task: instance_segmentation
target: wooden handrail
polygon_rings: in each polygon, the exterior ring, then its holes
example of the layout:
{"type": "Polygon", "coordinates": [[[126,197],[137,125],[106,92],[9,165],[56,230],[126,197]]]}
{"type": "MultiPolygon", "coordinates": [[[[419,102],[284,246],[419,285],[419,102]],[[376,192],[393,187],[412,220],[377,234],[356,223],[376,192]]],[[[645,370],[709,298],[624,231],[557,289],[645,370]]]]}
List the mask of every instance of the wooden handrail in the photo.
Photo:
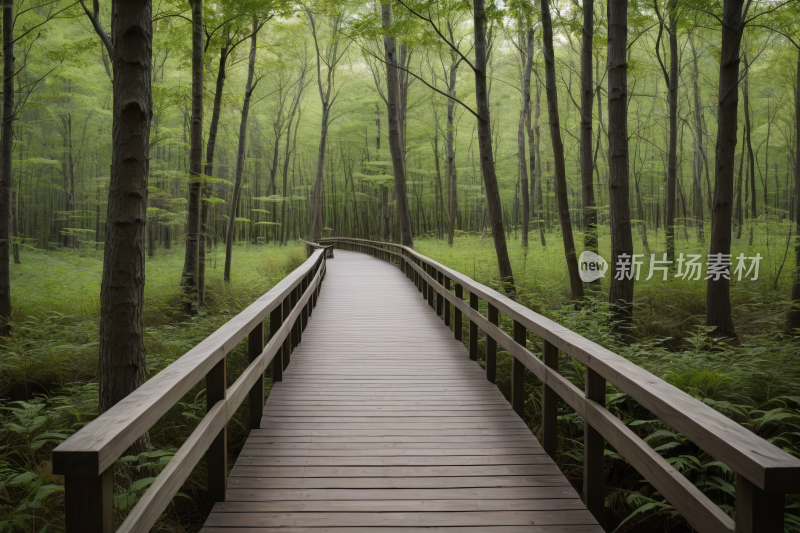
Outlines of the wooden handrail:
{"type": "MultiPolygon", "coordinates": [[[[719,412],[620,356],[489,288],[405,246],[353,238],[328,238],[321,241],[397,262],[406,275],[414,281],[426,300],[441,314],[441,306],[433,304],[433,293],[442,296],[456,311],[455,337],[461,339],[460,313],[470,320],[470,356],[474,359],[472,345],[477,349],[477,329],[482,330],[493,343],[487,343],[487,361],[491,360],[496,343],[502,346],[514,356],[512,376],[512,406],[521,409],[523,397],[523,374],[517,371],[517,365],[523,365],[543,382],[543,428],[542,443],[548,453],[555,455],[555,403],[550,395],[557,394],[585,420],[587,432],[594,431],[600,435],[600,445],[587,441],[584,489],[587,506],[601,522],[603,493],[602,438],[606,440],[675,507],[694,528],[702,532],[730,531],[776,533],[783,532],[784,494],[800,492],[800,460],[758,436],[719,412]],[[665,423],[681,433],[737,474],[737,522],[733,520],[604,406],[605,380],[629,395],[665,423]],[[557,349],[586,365],[587,391],[582,391],[557,372],[557,349]],[[526,330],[543,339],[544,361],[532,353],[525,346],[526,330]],[[498,310],[514,321],[515,330],[513,338],[496,325],[498,310]],[[478,311],[476,296],[488,303],[489,320],[478,311]],[[470,292],[470,305],[463,301],[463,288],[470,292]],[[451,282],[455,284],[455,294],[448,288],[451,282]]],[[[487,377],[492,381],[494,369],[487,365],[487,377]]]]}
{"type": "MultiPolygon", "coordinates": [[[[302,239],[298,239],[303,243],[307,245],[311,249],[320,250],[327,250],[326,258],[332,258],[334,257],[333,253],[334,247],[333,245],[327,245],[327,246],[312,242],[306,241],[302,239]]],[[[309,251],[308,255],[310,255],[310,249],[309,251]]]]}
{"type": "Polygon", "coordinates": [[[290,356],[292,344],[288,340],[304,326],[318,295],[325,272],[326,250],[322,248],[255,302],[195,347],[128,396],[61,444],[53,452],[53,473],[66,476],[66,528],[68,533],[88,532],[109,533],[113,531],[113,464],[128,448],[205,376],[210,404],[207,414],[141,498],[118,530],[125,533],[149,531],[202,456],[208,451],[209,475],[209,492],[215,502],[224,500],[227,472],[224,442],[226,424],[249,393],[251,400],[251,427],[257,428],[264,405],[263,373],[275,358],[275,380],[279,380],[290,356]],[[250,364],[229,389],[225,389],[225,355],[249,335],[250,364]],[[268,314],[270,318],[270,341],[263,346],[263,322],[268,314]],[[221,398],[212,400],[212,390],[221,388],[221,398]],[[212,447],[217,440],[222,444],[219,451],[212,447]],[[216,467],[212,473],[212,454],[216,467]]]}

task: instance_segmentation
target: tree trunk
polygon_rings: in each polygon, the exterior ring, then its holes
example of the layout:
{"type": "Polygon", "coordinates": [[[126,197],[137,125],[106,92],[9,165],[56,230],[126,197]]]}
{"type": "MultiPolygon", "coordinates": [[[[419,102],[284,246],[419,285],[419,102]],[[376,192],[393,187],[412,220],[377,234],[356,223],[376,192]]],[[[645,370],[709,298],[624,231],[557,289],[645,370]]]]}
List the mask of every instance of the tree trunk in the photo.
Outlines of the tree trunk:
{"type": "MultiPolygon", "coordinates": [[[[204,170],[204,176],[212,177],[216,144],[216,140],[221,109],[221,103],[226,75],[226,62],[228,54],[228,42],[221,46],[218,72],[215,90],[215,95],[206,151],[206,162],[204,170]]],[[[201,201],[201,234],[198,247],[198,308],[205,308],[205,275],[206,247],[209,233],[208,218],[209,201],[201,201]]],[[[203,183],[203,198],[210,199],[212,192],[211,183],[203,183]]]]}
{"type": "MultiPolygon", "coordinates": [[[[715,186],[713,206],[711,213],[712,223],[709,257],[710,262],[715,254],[723,254],[730,257],[733,178],[737,137],[738,111],[739,53],[743,33],[742,12],[743,0],[724,0],[719,85],[717,145],[715,163],[715,186]]],[[[721,276],[716,280],[709,276],[707,287],[707,305],[706,318],[707,326],[715,327],[714,335],[736,337],[732,317],[729,289],[730,283],[726,276],[721,276]]]]}
{"type": "Polygon", "coordinates": [[[200,226],[201,180],[200,176],[202,171],[203,99],[204,45],[203,0],[192,0],[191,6],[192,14],[192,101],[190,143],[190,177],[185,256],[181,282],[183,311],[192,316],[197,313],[200,226]]]}
{"type": "Polygon", "coordinates": [[[474,38],[475,54],[475,66],[474,71],[476,87],[476,99],[478,116],[477,125],[481,168],[485,187],[492,234],[498,263],[499,272],[507,292],[515,292],[512,268],[510,263],[502,219],[502,213],[493,152],[486,67],[488,56],[487,52],[485,0],[474,0],[473,5],[474,38]]]}
{"type": "MultiPolygon", "coordinates": [[[[748,153],[748,168],[751,208],[751,217],[749,245],[753,246],[754,226],[757,216],[756,187],[755,182],[755,161],[751,137],[751,128],[749,94],[749,64],[747,54],[743,53],[743,58],[745,66],[744,84],[743,88],[745,128],[744,135],[748,153]]],[[[737,123],[733,125],[738,127],[738,116],[737,123]]]]}
{"type": "Polygon", "coordinates": [[[237,163],[234,184],[234,189],[227,229],[226,251],[223,281],[230,281],[230,277],[234,236],[239,195],[240,194],[246,148],[247,124],[251,96],[257,82],[253,83],[257,43],[256,26],[254,21],[248,65],[248,75],[244,100],[242,110],[239,135],[239,142],[237,156],[237,163]]]}
{"type": "MultiPolygon", "coordinates": [[[[693,81],[694,103],[695,135],[693,166],[693,195],[694,199],[693,206],[695,221],[697,228],[698,241],[702,244],[705,240],[704,231],[704,217],[702,197],[702,188],[701,184],[703,140],[702,118],[702,106],[699,85],[699,79],[698,56],[694,44],[693,36],[690,32],[689,38],[689,42],[693,56],[693,81]]],[[[741,192],[738,199],[741,204],[741,192]]],[[[740,179],[741,177],[741,167],[740,169],[740,179]]],[[[740,181],[740,191],[741,189],[741,179],[740,181]]]]}
{"type": "Polygon", "coordinates": [[[610,159],[609,172],[609,195],[611,251],[611,276],[609,299],[616,321],[629,322],[631,315],[634,290],[634,276],[617,276],[617,264],[623,254],[631,258],[633,254],[629,197],[629,160],[627,114],[627,56],[626,52],[627,38],[627,0],[609,0],[608,7],[608,122],[609,152],[610,159]]]}
{"type": "MultiPolygon", "coordinates": [[[[455,98],[456,92],[456,79],[458,67],[460,62],[455,52],[450,52],[451,62],[449,70],[448,85],[448,94],[452,97],[448,99],[447,110],[446,168],[447,178],[447,182],[449,189],[449,211],[448,244],[452,247],[454,240],[455,225],[458,209],[458,200],[457,171],[455,161],[455,143],[454,145],[455,129],[454,121],[455,115],[455,102],[452,98],[455,98]]],[[[449,23],[447,28],[450,29],[449,23]]]]}
{"type": "Polygon", "coordinates": [[[13,0],[8,0],[3,6],[3,52],[4,62],[2,139],[0,139],[0,156],[2,160],[0,164],[0,335],[7,336],[11,334],[10,322],[12,317],[10,277],[10,237],[13,146],[14,90],[15,59],[13,46],[14,40],[13,31],[15,14],[13,0]]]}
{"type": "Polygon", "coordinates": [[[385,32],[384,41],[387,87],[387,108],[389,143],[392,160],[397,208],[398,225],[400,232],[401,242],[404,246],[413,247],[413,242],[406,184],[405,155],[403,142],[404,138],[402,128],[400,82],[397,69],[398,61],[395,38],[388,33],[392,24],[391,17],[391,5],[388,1],[382,3],[382,26],[385,32]]]}
{"type": "Polygon", "coordinates": [[[668,31],[669,35],[670,65],[668,81],[669,119],[669,140],[666,215],[666,239],[667,257],[668,261],[674,261],[675,253],[674,231],[676,207],[677,169],[677,134],[678,80],[678,61],[677,14],[678,4],[677,0],[671,0],[668,7],[669,26],[668,31]]]}
{"type": "Polygon", "coordinates": [[[569,205],[564,154],[564,149],[561,137],[555,71],[552,22],[550,11],[549,0],[541,0],[541,10],[543,37],[543,49],[545,61],[545,78],[551,139],[554,158],[556,177],[556,201],[570,282],[572,299],[583,299],[584,293],[583,283],[580,278],[576,252],[569,211],[569,205]]]}
{"type": "MultiPolygon", "coordinates": [[[[795,176],[794,199],[794,216],[796,224],[795,233],[795,268],[794,279],[791,294],[791,298],[792,306],[787,316],[786,328],[787,332],[797,331],[800,327],[800,131],[795,136],[795,165],[794,172],[795,176]]],[[[797,72],[797,82],[795,85],[795,121],[797,129],[800,130],[800,48],[798,49],[797,72]]]]}
{"type": "MultiPolygon", "coordinates": [[[[526,166],[530,164],[531,173],[530,177],[531,183],[534,178],[535,155],[529,152],[529,160],[525,159],[525,133],[531,134],[530,120],[531,112],[531,98],[530,89],[533,60],[533,27],[525,33],[525,52],[526,59],[523,74],[523,109],[521,117],[518,138],[518,149],[521,180],[522,206],[522,236],[521,243],[523,247],[528,247],[529,243],[528,234],[530,230],[531,204],[531,186],[530,188],[526,166]]],[[[528,148],[530,152],[532,146],[529,137],[528,148]]]]}
{"type": "MultiPolygon", "coordinates": [[[[101,306],[99,356],[100,392],[99,411],[105,412],[141,385],[146,379],[147,373],[143,329],[145,270],[145,229],[149,167],[149,138],[152,113],[151,84],[152,18],[150,1],[136,2],[118,0],[115,4],[115,16],[111,19],[114,50],[113,65],[113,90],[112,161],[105,232],[104,260],[101,287],[101,306]]],[[[131,447],[128,453],[138,454],[149,448],[149,438],[146,434],[131,447]]]]}
{"type": "Polygon", "coordinates": [[[592,117],[594,92],[592,82],[592,51],[594,14],[593,13],[593,0],[583,0],[583,29],[581,53],[581,98],[580,165],[582,188],[582,198],[584,237],[584,249],[597,253],[598,247],[597,212],[594,191],[594,175],[592,147],[592,117]]]}
{"type": "Polygon", "coordinates": [[[544,213],[543,192],[542,186],[543,176],[541,166],[540,139],[540,130],[539,121],[541,110],[540,104],[541,88],[541,84],[537,82],[535,119],[533,129],[534,135],[534,139],[536,174],[536,217],[539,230],[541,245],[546,247],[545,228],[542,222],[544,213]]]}

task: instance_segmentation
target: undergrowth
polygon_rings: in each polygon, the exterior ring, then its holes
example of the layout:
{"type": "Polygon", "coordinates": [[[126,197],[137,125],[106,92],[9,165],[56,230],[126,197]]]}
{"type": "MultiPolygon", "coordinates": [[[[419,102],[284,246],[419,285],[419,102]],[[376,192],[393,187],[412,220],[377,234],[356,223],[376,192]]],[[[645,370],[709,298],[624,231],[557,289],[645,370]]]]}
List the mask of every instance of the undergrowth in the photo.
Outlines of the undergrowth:
{"type": "MultiPolygon", "coordinates": [[[[54,447],[98,415],[98,362],[99,294],[103,256],[86,253],[33,251],[22,255],[23,265],[12,265],[13,335],[0,341],[0,533],[52,533],[64,530],[64,479],[52,473],[50,454],[54,447]]],[[[205,312],[195,318],[181,315],[179,282],[184,255],[177,250],[147,258],[145,298],[145,341],[149,377],[154,376],[263,294],[305,260],[304,246],[283,246],[235,247],[231,283],[223,282],[221,264],[216,269],[213,253],[207,266],[207,306],[205,312]]],[[[122,457],[114,466],[114,510],[118,525],[206,413],[205,391],[203,380],[149,430],[153,449],[140,455],[122,457]]],[[[208,511],[206,501],[206,468],[201,460],[152,531],[190,532],[199,530],[208,511]]],[[[228,450],[232,458],[239,452],[247,433],[248,407],[246,399],[228,425],[228,450]]],[[[245,340],[227,356],[228,385],[232,384],[248,365],[245,340]]]]}

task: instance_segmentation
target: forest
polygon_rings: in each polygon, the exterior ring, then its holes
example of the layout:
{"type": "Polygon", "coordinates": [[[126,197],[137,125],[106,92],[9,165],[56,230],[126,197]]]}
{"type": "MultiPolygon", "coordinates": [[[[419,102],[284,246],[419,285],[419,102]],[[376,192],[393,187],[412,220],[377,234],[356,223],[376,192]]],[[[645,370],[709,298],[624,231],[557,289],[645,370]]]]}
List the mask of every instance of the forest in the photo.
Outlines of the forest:
{"type": "MultiPolygon", "coordinates": [[[[346,237],[401,243],[504,294],[634,362],[800,458],[800,2],[796,0],[491,0],[297,1],[9,0],[3,4],[3,114],[0,144],[0,533],[64,531],[64,477],[53,474],[50,453],[55,446],[136,389],[270,289],[305,260],[303,240],[346,237]],[[588,280],[586,252],[608,266],[588,280]]],[[[121,521],[203,416],[206,392],[201,383],[134,445],[115,466],[115,519],[121,521]]],[[[727,514],[735,514],[734,474],[681,434],[667,431],[657,418],[609,386],[606,404],[727,514]]],[[[607,445],[607,531],[693,531],[672,506],[607,445]]],[[[152,531],[199,532],[206,514],[204,474],[198,466],[152,531]]],[[[559,466],[576,488],[582,483],[583,421],[566,407],[560,411],[559,466]]],[[[234,458],[246,438],[247,404],[231,420],[227,449],[234,458]]],[[[531,381],[525,421],[536,434],[541,387],[531,381]]],[[[800,497],[786,497],[785,531],[800,531],[800,497]]],[[[245,341],[228,356],[229,383],[248,365],[245,341]]],[[[498,385],[507,393],[512,357],[501,351],[498,385]]],[[[582,385],[584,370],[577,362],[562,373],[582,385]]]]}

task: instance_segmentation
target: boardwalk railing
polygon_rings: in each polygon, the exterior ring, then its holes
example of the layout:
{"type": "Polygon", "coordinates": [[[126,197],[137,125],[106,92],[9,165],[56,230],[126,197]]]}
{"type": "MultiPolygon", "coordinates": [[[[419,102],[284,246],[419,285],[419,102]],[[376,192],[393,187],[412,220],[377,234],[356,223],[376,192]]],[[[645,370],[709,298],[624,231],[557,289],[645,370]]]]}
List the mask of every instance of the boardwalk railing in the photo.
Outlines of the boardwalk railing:
{"type": "Polygon", "coordinates": [[[584,497],[586,506],[602,525],[604,502],[604,440],[608,442],[700,532],[783,533],[785,493],[800,493],[800,460],[770,443],[708,406],[622,357],[536,313],[503,295],[409,248],[395,244],[348,238],[330,238],[319,241],[339,248],[366,253],[380,259],[398,264],[449,327],[451,316],[449,303],[453,305],[454,337],[462,340],[462,314],[469,319],[469,357],[478,360],[478,329],[486,334],[486,378],[494,384],[496,373],[496,350],[498,343],[513,355],[511,405],[521,418],[524,399],[524,369],[528,369],[543,382],[541,445],[555,459],[557,439],[557,401],[559,397],[585,420],[584,461],[584,497]],[[732,519],[605,407],[606,381],[636,400],[666,424],[680,432],[702,449],[736,473],[736,521],[732,519]],[[581,390],[558,373],[558,350],[585,364],[585,390],[581,390]],[[543,359],[526,349],[527,332],[537,334],[543,340],[543,359]],[[499,312],[513,320],[513,338],[498,327],[499,312]],[[487,301],[487,317],[478,312],[480,299],[487,301]],[[469,303],[464,302],[464,289],[469,292],[469,303]]]}
{"type": "Polygon", "coordinates": [[[273,381],[280,381],[293,349],[297,346],[317,300],[325,271],[327,250],[319,245],[308,259],[267,293],[195,347],[128,396],[53,450],[53,473],[65,476],[66,528],[67,533],[113,533],[113,466],[116,460],[204,377],[206,381],[207,414],[144,494],[117,531],[126,533],[148,532],[205,453],[207,460],[209,498],[212,503],[225,501],[227,474],[226,424],[247,396],[250,400],[250,429],[259,428],[265,402],[263,376],[269,364],[273,363],[273,381]],[[226,355],[246,336],[248,340],[249,365],[230,388],[226,388],[226,355]],[[269,315],[270,339],[264,347],[264,320],[269,315]]]}

